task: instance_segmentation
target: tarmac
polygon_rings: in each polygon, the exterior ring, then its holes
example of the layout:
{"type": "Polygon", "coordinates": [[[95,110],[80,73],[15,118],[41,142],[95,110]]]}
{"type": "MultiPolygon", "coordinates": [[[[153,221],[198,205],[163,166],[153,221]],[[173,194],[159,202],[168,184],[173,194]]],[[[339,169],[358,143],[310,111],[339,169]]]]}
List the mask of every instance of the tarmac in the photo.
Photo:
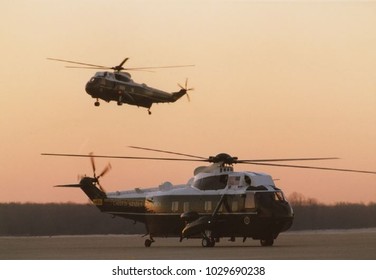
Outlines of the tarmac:
{"type": "Polygon", "coordinates": [[[376,228],[369,229],[341,230],[298,231],[282,233],[275,241],[273,247],[261,247],[258,240],[247,239],[243,244],[241,237],[233,242],[223,238],[212,248],[202,248],[200,239],[191,239],[180,242],[178,238],[155,238],[155,242],[148,248],[144,247],[144,237],[137,235],[112,235],[80,236],[22,237],[0,237],[0,260],[197,260],[303,260],[376,260],[376,228]]]}

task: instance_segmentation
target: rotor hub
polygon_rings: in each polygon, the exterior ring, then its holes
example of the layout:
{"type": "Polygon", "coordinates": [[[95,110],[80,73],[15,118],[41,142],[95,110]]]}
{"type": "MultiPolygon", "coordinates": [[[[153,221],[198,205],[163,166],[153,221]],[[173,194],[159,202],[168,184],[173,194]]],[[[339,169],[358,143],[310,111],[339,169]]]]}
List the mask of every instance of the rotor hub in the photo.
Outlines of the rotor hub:
{"type": "Polygon", "coordinates": [[[214,156],[210,156],[209,158],[209,162],[216,163],[221,163],[231,165],[237,163],[238,159],[237,157],[233,157],[226,153],[221,153],[214,156]]]}

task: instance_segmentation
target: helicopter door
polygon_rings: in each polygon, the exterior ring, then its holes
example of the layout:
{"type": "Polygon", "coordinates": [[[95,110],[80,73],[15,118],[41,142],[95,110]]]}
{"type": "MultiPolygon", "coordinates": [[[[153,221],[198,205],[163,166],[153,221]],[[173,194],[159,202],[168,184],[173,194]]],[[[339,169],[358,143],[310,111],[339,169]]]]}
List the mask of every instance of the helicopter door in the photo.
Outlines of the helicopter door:
{"type": "Polygon", "coordinates": [[[255,193],[253,192],[248,192],[246,193],[245,202],[245,208],[248,209],[252,209],[256,208],[255,203],[255,193]]]}

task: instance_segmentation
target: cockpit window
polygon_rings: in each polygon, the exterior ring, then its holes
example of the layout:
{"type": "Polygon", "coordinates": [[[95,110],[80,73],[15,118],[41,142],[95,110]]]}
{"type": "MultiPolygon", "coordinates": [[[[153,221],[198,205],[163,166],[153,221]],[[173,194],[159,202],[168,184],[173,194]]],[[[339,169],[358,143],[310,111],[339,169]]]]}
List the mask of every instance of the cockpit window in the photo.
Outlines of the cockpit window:
{"type": "Polygon", "coordinates": [[[271,207],[277,203],[285,202],[285,200],[282,192],[281,191],[273,192],[267,191],[269,192],[256,192],[255,195],[255,200],[257,201],[257,205],[259,206],[266,207],[271,207]]]}
{"type": "Polygon", "coordinates": [[[276,191],[278,192],[274,192],[274,200],[277,201],[285,201],[285,199],[283,193],[280,191],[276,191]]]}
{"type": "Polygon", "coordinates": [[[94,84],[98,84],[101,79],[96,77],[92,77],[94,78],[91,78],[90,83],[94,84]]]}
{"type": "Polygon", "coordinates": [[[116,81],[117,80],[125,82],[130,82],[130,79],[127,77],[123,75],[119,74],[115,74],[116,81]]]}

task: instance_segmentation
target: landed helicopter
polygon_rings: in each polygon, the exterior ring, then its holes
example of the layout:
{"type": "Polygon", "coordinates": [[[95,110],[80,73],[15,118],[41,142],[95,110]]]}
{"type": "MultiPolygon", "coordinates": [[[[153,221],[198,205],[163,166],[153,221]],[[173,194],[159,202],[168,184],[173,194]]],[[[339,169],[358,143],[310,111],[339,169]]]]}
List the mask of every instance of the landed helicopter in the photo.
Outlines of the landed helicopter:
{"type": "Polygon", "coordinates": [[[272,246],[280,233],[289,229],[293,223],[294,215],[293,209],[286,199],[281,189],[276,186],[271,176],[264,173],[245,171],[234,171],[233,164],[245,164],[338,171],[376,174],[374,171],[369,171],[274,163],[276,162],[325,160],[337,158],[299,158],[242,160],[224,153],[208,157],[204,157],[168,151],[134,146],[129,146],[133,148],[181,156],[177,158],[165,157],[142,157],[120,156],[43,153],[42,155],[54,156],[85,157],[90,157],[94,177],[83,177],[78,184],[59,185],[56,187],[76,187],[81,188],[94,204],[103,212],[145,224],[148,237],[145,241],[144,246],[149,248],[154,241],[154,237],[178,237],[181,243],[185,238],[202,238],[202,247],[214,247],[219,240],[225,237],[232,241],[239,236],[245,242],[247,238],[259,240],[262,246],[272,246]],[[174,185],[170,182],[166,182],[156,187],[112,192],[105,192],[98,180],[112,168],[108,164],[100,174],[96,176],[96,169],[94,158],[107,158],[141,160],[189,161],[194,162],[208,162],[212,165],[197,167],[194,171],[194,175],[186,184],[174,185]]]}
{"type": "Polygon", "coordinates": [[[73,61],[54,58],[46,58],[49,60],[57,61],[80,65],[82,66],[65,66],[69,68],[100,69],[101,70],[113,70],[113,72],[105,71],[96,73],[87,83],[85,89],[87,93],[96,99],[94,106],[100,106],[99,98],[107,102],[116,101],[119,106],[124,103],[147,108],[150,115],[151,113],[150,109],[153,103],[171,103],[176,101],[186,94],[189,101],[190,99],[187,91],[190,91],[194,88],[188,88],[187,84],[188,80],[185,81],[185,86],[178,84],[181,90],[171,93],[150,87],[143,83],[141,84],[134,82],[128,72],[123,72],[123,70],[134,71],[150,71],[151,69],[189,67],[195,65],[178,65],[172,66],[123,68],[124,63],[130,58],[125,58],[119,65],[112,67],[91,64],[73,61]]]}

